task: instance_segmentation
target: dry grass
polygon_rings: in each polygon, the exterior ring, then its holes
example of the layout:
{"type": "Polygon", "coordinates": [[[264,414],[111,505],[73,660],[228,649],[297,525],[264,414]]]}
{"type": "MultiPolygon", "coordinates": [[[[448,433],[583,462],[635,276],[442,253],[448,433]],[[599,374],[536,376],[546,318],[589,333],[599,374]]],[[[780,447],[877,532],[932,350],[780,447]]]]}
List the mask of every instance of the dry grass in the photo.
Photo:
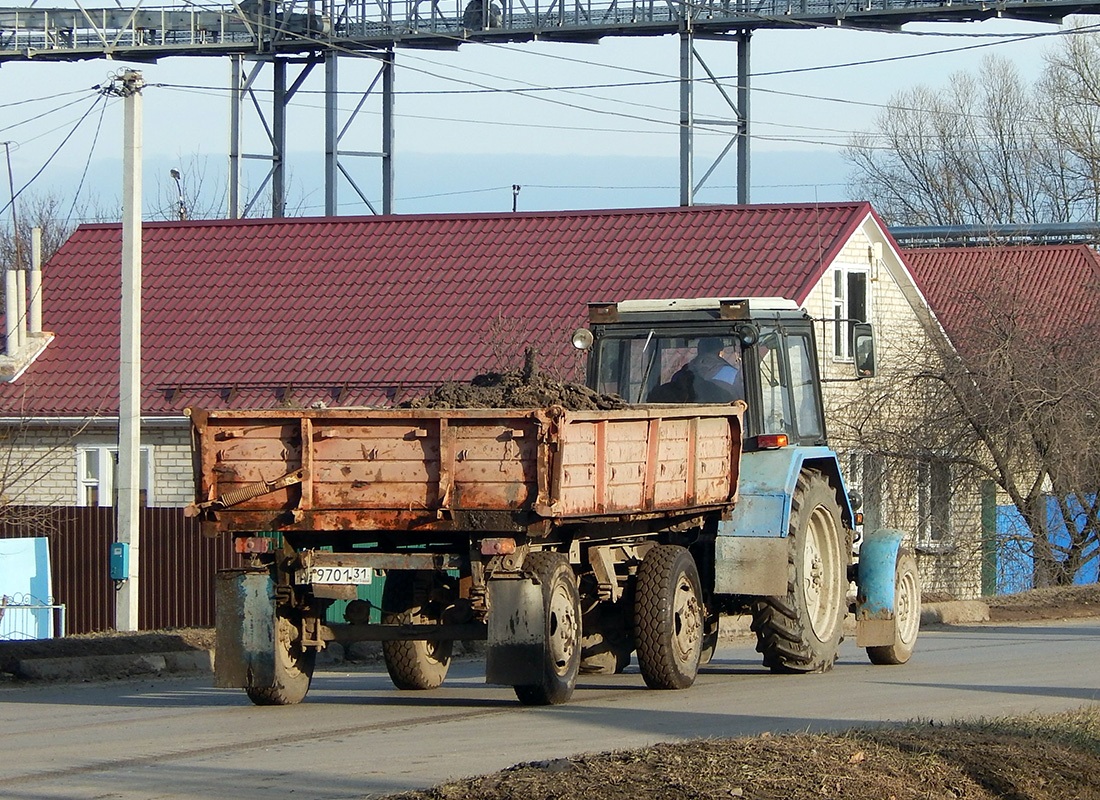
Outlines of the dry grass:
{"type": "Polygon", "coordinates": [[[689,798],[749,798],[755,800],[798,800],[802,798],[842,798],[846,800],[987,799],[1038,800],[1083,800],[1100,797],[1100,709],[1092,707],[1065,714],[945,725],[918,724],[829,735],[796,735],[695,741],[520,765],[501,772],[392,796],[404,800],[531,800],[538,798],[573,800],[647,798],[674,800],[689,798]]]}

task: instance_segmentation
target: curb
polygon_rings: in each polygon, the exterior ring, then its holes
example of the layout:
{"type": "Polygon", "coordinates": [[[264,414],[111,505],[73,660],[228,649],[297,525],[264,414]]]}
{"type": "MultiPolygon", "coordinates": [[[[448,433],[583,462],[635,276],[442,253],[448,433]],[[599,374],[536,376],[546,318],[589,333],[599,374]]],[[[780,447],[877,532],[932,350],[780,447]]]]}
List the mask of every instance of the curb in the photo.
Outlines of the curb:
{"type": "Polygon", "coordinates": [[[76,657],[23,659],[17,662],[14,674],[18,679],[51,681],[72,680],[84,681],[108,677],[114,678],[159,675],[195,675],[211,673],[213,668],[213,651],[202,650],[154,653],[76,657]]]}
{"type": "Polygon", "coordinates": [[[977,623],[990,621],[990,610],[987,603],[976,600],[965,600],[930,603],[923,604],[921,611],[921,625],[933,624],[954,625],[977,623]]]}

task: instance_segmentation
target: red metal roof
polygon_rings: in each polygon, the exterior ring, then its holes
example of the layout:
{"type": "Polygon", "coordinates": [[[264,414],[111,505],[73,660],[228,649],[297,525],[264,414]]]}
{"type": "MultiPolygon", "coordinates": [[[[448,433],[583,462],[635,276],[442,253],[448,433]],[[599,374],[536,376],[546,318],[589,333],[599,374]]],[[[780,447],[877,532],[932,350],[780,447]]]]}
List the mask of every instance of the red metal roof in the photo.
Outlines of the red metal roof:
{"type": "MultiPolygon", "coordinates": [[[[493,351],[530,342],[559,359],[567,358],[569,333],[584,322],[588,301],[655,297],[773,295],[802,302],[849,237],[872,211],[867,203],[714,207],[582,212],[174,222],[143,225],[143,413],[173,416],[189,405],[271,406],[281,401],[278,390],[291,385],[293,401],[380,402],[380,386],[403,384],[405,393],[449,379],[464,380],[487,370],[519,365],[498,363],[493,351]]],[[[44,268],[44,327],[58,337],[17,382],[0,388],[7,415],[117,414],[121,226],[89,225],[80,227],[44,268]]]]}
{"type": "Polygon", "coordinates": [[[1000,321],[1010,324],[1024,324],[1037,335],[1056,336],[1065,325],[1100,324],[1100,263],[1095,252],[1086,245],[1048,245],[911,249],[904,251],[904,257],[916,282],[954,344],[963,351],[981,345],[1000,321]]]}

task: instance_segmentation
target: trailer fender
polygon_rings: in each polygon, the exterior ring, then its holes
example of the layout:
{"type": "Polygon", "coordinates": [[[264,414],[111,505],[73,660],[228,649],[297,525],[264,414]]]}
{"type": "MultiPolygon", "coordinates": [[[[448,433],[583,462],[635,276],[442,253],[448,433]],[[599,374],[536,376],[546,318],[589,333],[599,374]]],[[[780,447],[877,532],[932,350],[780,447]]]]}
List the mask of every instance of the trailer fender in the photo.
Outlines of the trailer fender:
{"type": "Polygon", "coordinates": [[[546,622],[542,589],[532,578],[517,578],[492,579],[488,583],[489,614],[486,665],[486,683],[518,686],[538,684],[543,676],[546,622]]]}
{"type": "Polygon", "coordinates": [[[218,570],[215,577],[216,646],[215,655],[215,686],[223,688],[241,688],[275,685],[275,652],[276,626],[274,582],[267,570],[247,569],[218,570]]]}
{"type": "Polygon", "coordinates": [[[895,641],[896,613],[895,604],[896,582],[896,567],[903,536],[901,531],[889,529],[880,529],[864,537],[860,550],[857,573],[857,598],[856,609],[857,645],[861,647],[889,645],[895,641]]]}

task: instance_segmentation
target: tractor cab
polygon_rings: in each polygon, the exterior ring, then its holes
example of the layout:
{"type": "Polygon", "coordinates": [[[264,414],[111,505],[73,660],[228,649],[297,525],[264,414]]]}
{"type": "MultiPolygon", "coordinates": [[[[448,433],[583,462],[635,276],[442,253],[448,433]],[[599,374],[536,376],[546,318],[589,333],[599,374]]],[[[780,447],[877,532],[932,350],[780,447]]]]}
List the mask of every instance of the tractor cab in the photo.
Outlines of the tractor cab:
{"type": "MultiPolygon", "coordinates": [[[[602,393],[617,393],[632,404],[657,403],[725,403],[743,399],[747,404],[745,439],[768,441],[784,435],[788,444],[812,446],[825,444],[826,438],[813,320],[792,301],[780,298],[649,300],[589,304],[590,327],[575,334],[574,344],[588,350],[588,386],[602,393]]],[[[855,326],[855,352],[864,354],[859,363],[865,375],[873,366],[873,345],[869,326],[855,326]]]]}

